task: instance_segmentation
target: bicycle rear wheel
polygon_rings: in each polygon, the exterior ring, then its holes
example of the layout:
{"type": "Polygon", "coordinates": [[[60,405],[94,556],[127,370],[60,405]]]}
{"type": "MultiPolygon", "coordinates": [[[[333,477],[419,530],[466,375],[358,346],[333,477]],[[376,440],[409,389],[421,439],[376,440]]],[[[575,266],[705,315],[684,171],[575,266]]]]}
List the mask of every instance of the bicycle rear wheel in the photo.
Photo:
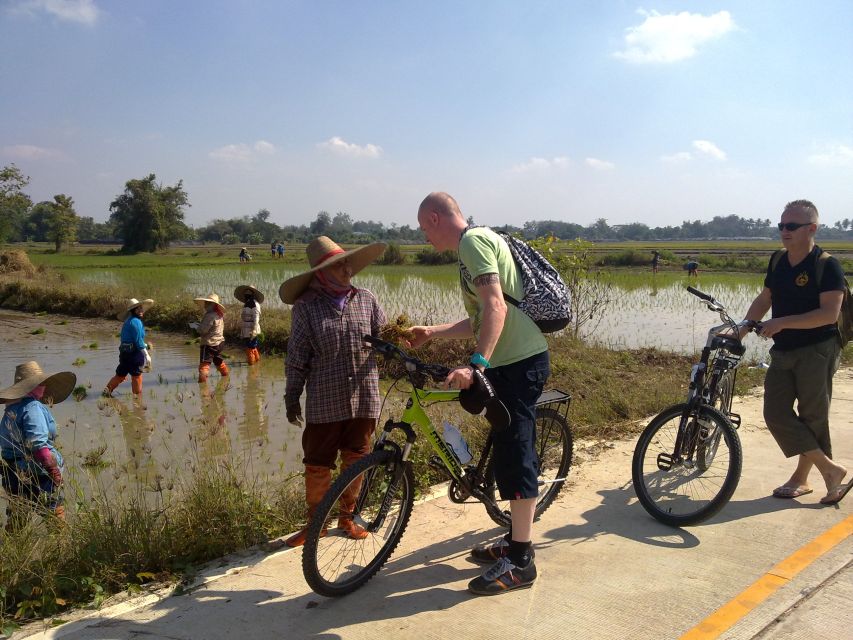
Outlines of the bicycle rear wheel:
{"type": "Polygon", "coordinates": [[[386,449],[371,453],[342,472],[318,506],[309,526],[302,556],[303,573],[307,583],[318,594],[330,597],[342,596],[358,589],[377,573],[393,552],[404,532],[410,517],[414,501],[414,478],[411,465],[402,461],[396,451],[386,449]],[[335,526],[333,519],[351,515],[343,512],[339,505],[341,496],[358,494],[352,517],[355,524],[363,528],[367,535],[362,539],[351,539],[339,528],[329,529],[325,536],[322,532],[326,525],[335,526]]]}
{"type": "Polygon", "coordinates": [[[632,466],[633,485],[640,502],[649,514],[664,523],[673,526],[685,526],[699,523],[715,515],[733,495],[739,481],[742,465],[742,449],[737,433],[730,421],[715,409],[703,405],[687,413],[687,405],[679,404],[668,408],[655,417],[642,433],[635,448],[632,466]],[[683,444],[678,453],[675,449],[676,440],[681,430],[683,444]]]}
{"type": "MultiPolygon", "coordinates": [[[[536,409],[536,446],[539,462],[539,494],[537,500],[534,519],[538,519],[554,501],[562,489],[570,470],[573,450],[573,440],[569,423],[563,415],[554,409],[541,407],[536,409]]],[[[493,460],[490,460],[486,472],[486,483],[490,500],[485,503],[488,514],[494,522],[502,526],[509,526],[511,522],[508,500],[499,500],[494,474],[493,460]]]]}

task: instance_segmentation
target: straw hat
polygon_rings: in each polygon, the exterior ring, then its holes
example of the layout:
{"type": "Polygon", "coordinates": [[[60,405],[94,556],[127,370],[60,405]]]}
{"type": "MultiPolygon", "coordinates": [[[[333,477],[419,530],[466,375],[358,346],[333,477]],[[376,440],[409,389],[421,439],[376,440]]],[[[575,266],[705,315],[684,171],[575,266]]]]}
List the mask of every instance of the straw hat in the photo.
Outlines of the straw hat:
{"type": "Polygon", "coordinates": [[[247,294],[252,294],[253,298],[259,303],[263,303],[264,299],[264,294],[252,285],[240,285],[234,289],[234,296],[241,302],[245,302],[245,298],[247,294]]]}
{"type": "Polygon", "coordinates": [[[44,384],[46,388],[43,398],[45,402],[59,403],[65,400],[71,393],[76,382],[76,375],[72,372],[63,372],[51,374],[45,374],[38,363],[33,360],[19,365],[15,368],[14,384],[8,388],[0,390],[0,402],[7,402],[23,398],[37,387],[44,384]]]}
{"type": "Polygon", "coordinates": [[[224,305],[221,304],[219,296],[215,293],[211,293],[208,297],[203,297],[195,298],[194,301],[199,304],[204,308],[206,302],[211,302],[218,306],[224,314],[225,309],[224,305]]]}
{"type": "Polygon", "coordinates": [[[141,306],[143,311],[147,311],[154,303],[154,299],[145,299],[140,301],[135,298],[131,298],[127,303],[126,311],[118,313],[118,318],[121,320],[125,320],[129,317],[132,310],[141,306]]]}
{"type": "Polygon", "coordinates": [[[331,265],[348,258],[353,274],[356,274],[382,255],[386,247],[385,243],[377,242],[346,251],[331,239],[325,236],[320,236],[312,240],[306,248],[310,269],[285,281],[280,287],[279,294],[281,300],[287,304],[293,304],[309,284],[315,272],[331,265]]]}

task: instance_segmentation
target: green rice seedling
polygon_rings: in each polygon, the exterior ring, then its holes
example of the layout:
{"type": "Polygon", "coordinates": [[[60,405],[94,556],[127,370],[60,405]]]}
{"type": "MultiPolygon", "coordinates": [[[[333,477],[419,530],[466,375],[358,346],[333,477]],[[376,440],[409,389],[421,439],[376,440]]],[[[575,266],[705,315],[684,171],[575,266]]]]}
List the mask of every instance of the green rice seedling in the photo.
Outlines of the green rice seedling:
{"type": "Polygon", "coordinates": [[[87,387],[83,385],[78,385],[72,390],[72,395],[76,401],[80,402],[87,397],[87,387]]]}
{"type": "Polygon", "coordinates": [[[35,329],[30,332],[31,335],[41,335],[46,333],[46,330],[42,327],[38,327],[40,328],[35,329]]]}
{"type": "Polygon", "coordinates": [[[72,363],[72,366],[82,366],[86,364],[87,360],[81,357],[77,357],[72,363]]]}

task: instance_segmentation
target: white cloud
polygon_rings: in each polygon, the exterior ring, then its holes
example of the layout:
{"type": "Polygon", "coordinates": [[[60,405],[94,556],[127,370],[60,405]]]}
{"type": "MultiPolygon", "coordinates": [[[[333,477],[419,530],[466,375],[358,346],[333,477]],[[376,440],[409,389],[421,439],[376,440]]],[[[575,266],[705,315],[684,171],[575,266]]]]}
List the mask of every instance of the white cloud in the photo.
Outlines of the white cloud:
{"type": "Polygon", "coordinates": [[[270,155],[275,153],[275,146],[271,143],[264,140],[260,140],[255,143],[253,147],[255,152],[266,155],[270,155]]]}
{"type": "Polygon", "coordinates": [[[712,142],[705,140],[694,140],[692,143],[693,148],[699,152],[710,156],[718,160],[723,161],[727,159],[727,154],[718,147],[712,142]]]}
{"type": "Polygon", "coordinates": [[[660,160],[665,163],[670,164],[680,164],[685,162],[689,162],[692,158],[692,156],[689,152],[683,151],[672,154],[661,156],[660,160]]]}
{"type": "Polygon", "coordinates": [[[317,145],[320,148],[328,150],[336,154],[344,156],[376,158],[380,157],[383,151],[380,146],[369,143],[363,146],[347,142],[338,136],[334,136],[328,140],[317,145]]]}
{"type": "Polygon", "coordinates": [[[585,164],[590,167],[596,170],[603,171],[609,171],[615,169],[615,164],[611,162],[594,158],[585,158],[585,164]]]}
{"type": "Polygon", "coordinates": [[[59,158],[63,156],[62,152],[52,149],[31,145],[12,145],[10,146],[3,146],[2,151],[3,155],[17,159],[30,160],[41,160],[46,159],[59,158]]]}
{"type": "Polygon", "coordinates": [[[537,157],[532,157],[526,162],[512,167],[510,171],[514,173],[522,173],[534,171],[542,171],[554,168],[560,169],[568,167],[569,159],[564,156],[560,156],[549,159],[537,157]]]}
{"type": "Polygon", "coordinates": [[[646,19],[639,25],[626,28],[625,50],[614,52],[614,57],[633,63],[671,63],[693,57],[701,45],[721,37],[735,29],[736,25],[728,11],[723,11],[707,16],[685,12],[663,15],[655,11],[648,12],[641,9],[637,12],[646,19]]]}
{"type": "Polygon", "coordinates": [[[272,143],[264,140],[260,140],[251,145],[243,143],[226,145],[216,149],[208,153],[208,157],[218,161],[247,163],[254,160],[260,155],[272,155],[276,149],[272,143]]]}
{"type": "Polygon", "coordinates": [[[100,11],[93,0],[23,0],[16,5],[12,7],[12,11],[34,15],[41,12],[49,14],[61,20],[89,25],[95,25],[100,15],[100,11]]]}
{"type": "Polygon", "coordinates": [[[824,151],[807,156],[807,162],[814,165],[823,166],[853,167],[853,147],[838,143],[827,146],[824,151]]]}

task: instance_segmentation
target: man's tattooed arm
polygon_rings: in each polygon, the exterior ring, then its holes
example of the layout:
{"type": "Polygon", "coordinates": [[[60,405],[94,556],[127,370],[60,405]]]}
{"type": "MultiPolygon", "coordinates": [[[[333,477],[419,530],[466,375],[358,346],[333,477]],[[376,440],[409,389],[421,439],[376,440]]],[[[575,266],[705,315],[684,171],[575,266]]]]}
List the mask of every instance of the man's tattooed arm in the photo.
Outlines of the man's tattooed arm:
{"type": "Polygon", "coordinates": [[[477,287],[499,284],[499,278],[497,273],[486,273],[488,274],[483,274],[473,279],[473,284],[477,287]]]}

